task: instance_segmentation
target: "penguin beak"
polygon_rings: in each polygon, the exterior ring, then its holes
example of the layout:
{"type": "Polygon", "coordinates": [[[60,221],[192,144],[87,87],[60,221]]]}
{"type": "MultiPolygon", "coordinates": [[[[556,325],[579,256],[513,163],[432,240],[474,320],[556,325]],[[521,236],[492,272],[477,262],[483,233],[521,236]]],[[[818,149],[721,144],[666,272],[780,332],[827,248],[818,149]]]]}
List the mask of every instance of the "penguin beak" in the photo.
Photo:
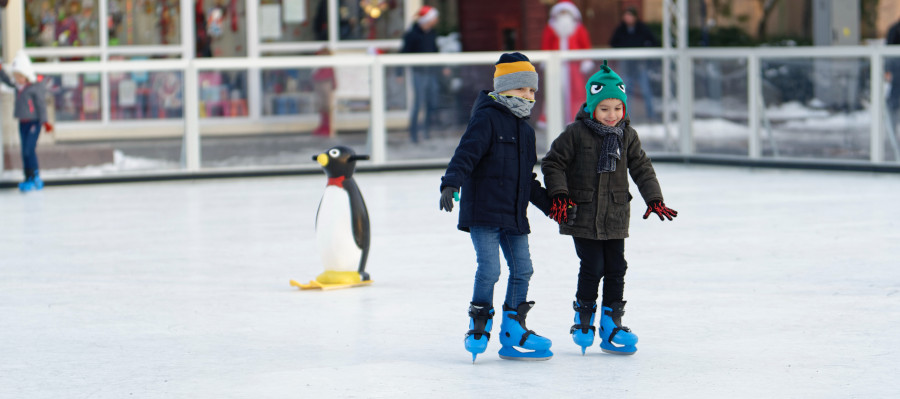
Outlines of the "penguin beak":
{"type": "Polygon", "coordinates": [[[316,161],[323,167],[327,166],[328,162],[328,156],[324,153],[323,153],[316,156],[312,159],[316,161]]]}

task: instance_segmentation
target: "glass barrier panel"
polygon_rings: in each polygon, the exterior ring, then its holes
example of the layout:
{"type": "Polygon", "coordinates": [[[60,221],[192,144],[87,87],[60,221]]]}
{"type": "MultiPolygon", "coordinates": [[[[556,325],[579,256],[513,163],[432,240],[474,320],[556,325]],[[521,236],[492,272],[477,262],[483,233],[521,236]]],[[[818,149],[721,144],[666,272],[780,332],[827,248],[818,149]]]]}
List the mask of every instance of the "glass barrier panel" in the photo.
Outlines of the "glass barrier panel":
{"type": "MultiPolygon", "coordinates": [[[[482,91],[492,91],[493,85],[494,64],[481,65],[425,66],[397,66],[385,68],[386,94],[387,157],[389,161],[419,159],[449,159],[453,154],[468,124],[474,103],[482,91]]],[[[539,159],[547,152],[545,129],[537,128],[537,119],[533,117],[528,120],[536,130],[536,142],[539,159]]],[[[532,116],[542,104],[539,90],[532,116]]]]}
{"type": "Polygon", "coordinates": [[[110,94],[110,120],[169,119],[180,119],[183,115],[183,73],[179,71],[147,71],[143,72],[109,72],[110,94]]]}
{"type": "MultiPolygon", "coordinates": [[[[110,126],[102,123],[102,110],[106,105],[101,102],[101,73],[72,73],[44,75],[43,81],[48,90],[48,119],[54,127],[54,134],[42,134],[36,151],[41,175],[45,177],[76,177],[110,175],[121,173],[135,174],[175,170],[181,168],[183,121],[150,121],[150,119],[179,118],[181,114],[181,105],[173,112],[151,104],[159,91],[154,85],[158,78],[170,74],[180,76],[180,72],[149,72],[146,81],[142,81],[139,73],[126,73],[110,74],[113,89],[111,113],[120,125],[110,126]],[[139,123],[124,122],[132,119],[142,119],[139,123]],[[150,93],[142,92],[146,88],[150,93]]],[[[21,157],[17,146],[7,146],[4,158],[10,162],[4,177],[18,179],[22,174],[21,157]]],[[[181,91],[179,78],[177,91],[181,91]]]]}
{"type": "Polygon", "coordinates": [[[144,1],[122,0],[107,0],[107,14],[108,42],[110,46],[139,45],[174,45],[181,44],[180,27],[182,15],[179,0],[144,1]]]}
{"type": "Polygon", "coordinates": [[[884,131],[885,140],[883,144],[884,148],[884,160],[891,162],[900,162],[900,57],[885,57],[884,63],[885,75],[885,105],[884,112],[885,116],[884,131]]]}
{"type": "MultiPolygon", "coordinates": [[[[658,59],[630,59],[628,60],[609,60],[608,64],[621,78],[626,87],[627,99],[626,109],[631,125],[638,134],[644,151],[660,151],[673,148],[678,129],[674,117],[668,129],[662,124],[662,76],[662,61],[658,59]]],[[[591,76],[600,70],[603,59],[575,60],[569,62],[568,68],[563,68],[563,72],[576,77],[571,79],[570,103],[583,103],[586,98],[586,84],[591,76]]],[[[576,108],[566,114],[567,123],[573,120],[578,109],[576,108]]],[[[675,107],[668,111],[674,115],[675,107]]]]}
{"type": "Polygon", "coordinates": [[[247,91],[247,71],[226,70],[228,71],[198,71],[199,93],[199,106],[200,118],[223,118],[244,117],[248,116],[247,91]]]}
{"type": "Polygon", "coordinates": [[[197,1],[191,2],[198,6],[199,10],[188,15],[195,15],[195,50],[197,58],[212,57],[247,57],[246,1],[233,0],[229,1],[217,1],[197,1]]]}
{"type": "MultiPolygon", "coordinates": [[[[400,39],[408,27],[404,25],[405,2],[397,1],[371,0],[339,0],[339,40],[348,40],[400,39]]],[[[325,7],[325,0],[321,0],[321,7],[325,7]]]]}
{"type": "Polygon", "coordinates": [[[260,41],[264,43],[283,42],[328,41],[327,0],[307,0],[295,1],[273,0],[257,0],[259,5],[259,33],[260,41]]]}
{"type": "Polygon", "coordinates": [[[47,105],[53,112],[52,118],[58,122],[81,121],[100,121],[102,117],[101,90],[101,73],[94,72],[76,73],[50,74],[44,75],[44,81],[48,92],[48,96],[52,101],[52,106],[47,105]]]}
{"type": "Polygon", "coordinates": [[[713,154],[747,156],[749,143],[747,91],[747,60],[742,59],[695,59],[693,63],[694,73],[693,135],[695,152],[701,154],[713,154]]]}
{"type": "Polygon", "coordinates": [[[26,47],[62,47],[85,46],[99,46],[99,34],[103,25],[101,25],[97,0],[62,1],[58,0],[29,0],[24,2],[25,26],[25,35],[26,47]]]}
{"type": "MultiPolygon", "coordinates": [[[[369,66],[362,65],[313,68],[268,69],[261,71],[261,121],[244,120],[227,123],[202,123],[202,167],[209,168],[266,166],[316,166],[312,157],[336,145],[343,145],[351,148],[359,154],[368,154],[369,142],[368,130],[371,118],[369,110],[369,66]]],[[[201,78],[201,95],[203,91],[203,83],[201,78]]]]}
{"type": "Polygon", "coordinates": [[[828,159],[868,160],[870,156],[870,114],[868,108],[870,69],[869,60],[865,58],[847,58],[825,59],[798,58],[794,59],[761,59],[762,87],[762,117],[760,134],[763,156],[828,159]]]}

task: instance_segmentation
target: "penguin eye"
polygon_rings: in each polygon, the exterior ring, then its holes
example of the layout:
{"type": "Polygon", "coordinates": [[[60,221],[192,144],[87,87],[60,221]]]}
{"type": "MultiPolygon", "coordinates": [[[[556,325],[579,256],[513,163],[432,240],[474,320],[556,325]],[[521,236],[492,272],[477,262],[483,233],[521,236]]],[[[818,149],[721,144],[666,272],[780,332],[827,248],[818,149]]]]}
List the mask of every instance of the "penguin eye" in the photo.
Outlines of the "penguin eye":
{"type": "Polygon", "coordinates": [[[625,84],[623,83],[621,83],[617,85],[620,90],[624,93],[626,91],[625,84]]]}
{"type": "Polygon", "coordinates": [[[590,90],[591,94],[593,95],[599,93],[603,89],[605,85],[603,84],[592,84],[590,90]]]}
{"type": "Polygon", "coordinates": [[[336,158],[340,156],[341,153],[340,150],[336,149],[330,149],[328,153],[332,158],[336,158]]]}

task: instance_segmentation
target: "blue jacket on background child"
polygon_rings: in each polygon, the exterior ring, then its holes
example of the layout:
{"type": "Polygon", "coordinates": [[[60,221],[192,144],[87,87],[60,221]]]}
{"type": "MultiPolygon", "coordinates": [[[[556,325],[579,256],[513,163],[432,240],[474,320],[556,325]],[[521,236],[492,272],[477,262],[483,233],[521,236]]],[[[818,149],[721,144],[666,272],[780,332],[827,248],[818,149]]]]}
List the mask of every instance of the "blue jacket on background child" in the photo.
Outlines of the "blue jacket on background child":
{"type": "Polygon", "coordinates": [[[538,74],[527,57],[519,53],[507,53],[495,64],[494,91],[482,91],[476,100],[469,123],[442,179],[441,187],[441,208],[450,212],[453,207],[453,198],[461,189],[460,210],[458,229],[469,232],[475,249],[477,264],[473,296],[469,309],[470,321],[464,347],[475,357],[486,349],[492,326],[493,310],[493,289],[500,276],[499,254],[501,249],[509,267],[509,277],[503,309],[500,357],[506,359],[546,360],[552,357],[551,341],[527,329],[525,322],[527,313],[535,303],[526,301],[530,278],[533,272],[528,243],[529,225],[526,212],[530,201],[548,215],[551,204],[550,199],[533,172],[536,163],[535,132],[527,121],[534,103],[534,94],[538,88],[538,74]],[[513,347],[525,348],[525,353],[513,347]]]}

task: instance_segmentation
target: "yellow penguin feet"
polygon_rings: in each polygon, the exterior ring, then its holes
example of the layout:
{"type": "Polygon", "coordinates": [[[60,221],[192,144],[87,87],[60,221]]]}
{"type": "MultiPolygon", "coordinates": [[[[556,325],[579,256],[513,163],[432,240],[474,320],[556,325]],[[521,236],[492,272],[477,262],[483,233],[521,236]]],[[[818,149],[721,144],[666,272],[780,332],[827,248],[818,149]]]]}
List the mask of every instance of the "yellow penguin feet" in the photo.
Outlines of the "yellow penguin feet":
{"type": "Polygon", "coordinates": [[[335,271],[327,270],[316,277],[316,281],[322,284],[351,284],[360,283],[362,280],[360,274],[355,271],[335,271]]]}
{"type": "Polygon", "coordinates": [[[359,272],[353,271],[325,271],[307,284],[302,284],[292,280],[290,281],[291,285],[303,289],[318,289],[325,290],[363,286],[371,284],[372,280],[363,280],[359,272]]]}

